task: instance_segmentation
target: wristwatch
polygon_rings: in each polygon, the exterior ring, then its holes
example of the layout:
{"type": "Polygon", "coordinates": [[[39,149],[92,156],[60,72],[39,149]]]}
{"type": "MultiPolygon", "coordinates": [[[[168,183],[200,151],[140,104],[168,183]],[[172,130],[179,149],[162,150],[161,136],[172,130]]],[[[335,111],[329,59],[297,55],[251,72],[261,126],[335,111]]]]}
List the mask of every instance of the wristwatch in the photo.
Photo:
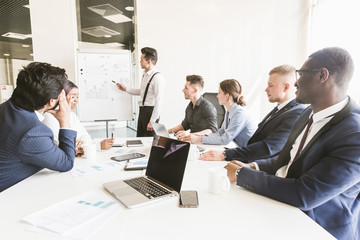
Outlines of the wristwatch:
{"type": "Polygon", "coordinates": [[[236,170],[235,174],[237,177],[242,167],[240,167],[236,170]]]}
{"type": "Polygon", "coordinates": [[[226,155],[226,150],[224,150],[223,153],[224,160],[227,160],[226,155]]]}

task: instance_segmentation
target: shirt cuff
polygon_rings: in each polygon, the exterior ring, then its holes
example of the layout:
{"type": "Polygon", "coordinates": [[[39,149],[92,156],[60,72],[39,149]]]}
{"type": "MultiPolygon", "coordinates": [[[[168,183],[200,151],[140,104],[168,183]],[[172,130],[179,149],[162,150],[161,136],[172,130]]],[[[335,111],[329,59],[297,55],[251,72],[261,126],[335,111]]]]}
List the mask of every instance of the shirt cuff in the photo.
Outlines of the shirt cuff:
{"type": "Polygon", "coordinates": [[[255,169],[259,171],[259,167],[257,163],[255,162],[253,162],[253,163],[255,167],[255,169]]]}
{"type": "Polygon", "coordinates": [[[74,129],[70,128],[59,128],[62,129],[73,130],[76,131],[74,129]]]}

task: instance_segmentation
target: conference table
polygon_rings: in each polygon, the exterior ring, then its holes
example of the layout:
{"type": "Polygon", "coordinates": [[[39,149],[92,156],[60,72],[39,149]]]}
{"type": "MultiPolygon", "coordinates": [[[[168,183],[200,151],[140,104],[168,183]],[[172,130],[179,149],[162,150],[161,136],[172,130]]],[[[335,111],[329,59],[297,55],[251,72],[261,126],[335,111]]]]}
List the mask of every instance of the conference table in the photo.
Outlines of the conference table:
{"type": "MultiPolygon", "coordinates": [[[[179,208],[178,203],[178,197],[172,197],[147,205],[132,209],[127,208],[114,198],[115,203],[120,206],[121,210],[104,224],[90,239],[124,239],[128,240],[149,239],[159,240],[164,239],[294,239],[334,239],[330,234],[297,208],[250,192],[234,184],[231,184],[230,191],[224,194],[213,194],[208,191],[208,168],[225,166],[226,162],[197,160],[196,146],[192,145],[190,150],[183,181],[182,190],[197,190],[199,197],[199,208],[179,208]]],[[[69,172],[60,173],[45,169],[0,193],[0,239],[5,240],[11,239],[42,240],[72,239],[57,234],[29,231],[31,225],[21,220],[26,216],[64,200],[92,191],[111,196],[103,187],[103,183],[115,180],[138,176],[145,173],[145,171],[125,171],[121,169],[112,170],[80,176],[74,176],[69,172]]],[[[85,167],[92,164],[109,161],[112,156],[125,152],[130,149],[124,147],[102,151],[98,151],[95,159],[75,158],[74,167],[85,167]]],[[[149,154],[152,138],[140,138],[144,144],[144,147],[132,148],[132,151],[149,154]]],[[[206,145],[202,146],[208,149],[215,146],[206,145]]],[[[115,140],[124,142],[125,138],[115,140]]]]}

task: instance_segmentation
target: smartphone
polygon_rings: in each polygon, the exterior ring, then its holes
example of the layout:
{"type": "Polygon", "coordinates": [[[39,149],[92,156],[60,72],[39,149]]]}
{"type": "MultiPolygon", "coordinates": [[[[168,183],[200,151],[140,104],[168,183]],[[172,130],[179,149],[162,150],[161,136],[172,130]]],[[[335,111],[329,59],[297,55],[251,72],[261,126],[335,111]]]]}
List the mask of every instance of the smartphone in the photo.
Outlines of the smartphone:
{"type": "Polygon", "coordinates": [[[179,207],[190,208],[197,208],[199,205],[198,196],[197,191],[189,190],[185,191],[181,191],[180,193],[179,202],[179,207]]]}
{"type": "Polygon", "coordinates": [[[130,153],[132,154],[127,154],[116,156],[111,157],[111,160],[118,161],[126,161],[131,159],[142,158],[140,157],[145,157],[145,155],[144,154],[136,153],[130,153]]]}

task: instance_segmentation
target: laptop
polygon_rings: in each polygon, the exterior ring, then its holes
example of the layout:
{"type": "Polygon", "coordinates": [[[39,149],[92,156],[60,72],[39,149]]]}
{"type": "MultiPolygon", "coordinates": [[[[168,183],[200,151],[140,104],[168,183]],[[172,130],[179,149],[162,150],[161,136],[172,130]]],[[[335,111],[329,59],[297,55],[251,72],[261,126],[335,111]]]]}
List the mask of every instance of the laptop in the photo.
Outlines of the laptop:
{"type": "Polygon", "coordinates": [[[144,176],[122,180],[118,180],[102,184],[110,193],[127,207],[132,208],[143,205],[170,197],[177,196],[180,192],[184,174],[189,151],[190,143],[181,141],[174,139],[161,136],[155,136],[153,142],[151,149],[146,172],[144,176]]]}
{"type": "Polygon", "coordinates": [[[167,129],[166,129],[165,125],[159,123],[153,122],[151,122],[151,124],[153,128],[156,135],[160,136],[167,137],[169,138],[170,136],[167,129]]]}

